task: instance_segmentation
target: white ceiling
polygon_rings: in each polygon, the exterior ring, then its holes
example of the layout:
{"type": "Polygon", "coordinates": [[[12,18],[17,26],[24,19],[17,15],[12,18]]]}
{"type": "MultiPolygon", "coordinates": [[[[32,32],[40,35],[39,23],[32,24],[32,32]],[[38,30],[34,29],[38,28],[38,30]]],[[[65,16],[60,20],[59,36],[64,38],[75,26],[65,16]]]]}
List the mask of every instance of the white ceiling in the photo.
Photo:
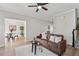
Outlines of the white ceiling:
{"type": "Polygon", "coordinates": [[[36,7],[31,7],[31,8],[26,6],[31,5],[37,5],[34,3],[29,3],[31,4],[27,3],[29,4],[25,3],[0,3],[0,10],[3,10],[15,13],[26,16],[33,17],[37,19],[51,20],[52,20],[52,16],[57,13],[59,13],[70,9],[75,8],[79,9],[79,4],[77,3],[50,3],[44,6],[49,9],[47,10],[49,11],[44,11],[43,9],[39,10],[41,11],[35,12],[36,11],[36,7]]]}

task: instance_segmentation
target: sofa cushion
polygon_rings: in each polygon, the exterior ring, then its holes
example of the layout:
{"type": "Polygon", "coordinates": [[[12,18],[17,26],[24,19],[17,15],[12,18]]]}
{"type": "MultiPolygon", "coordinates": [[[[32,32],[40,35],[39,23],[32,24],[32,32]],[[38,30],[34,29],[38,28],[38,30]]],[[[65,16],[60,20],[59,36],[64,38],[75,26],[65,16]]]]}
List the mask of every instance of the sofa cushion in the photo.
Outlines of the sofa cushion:
{"type": "Polygon", "coordinates": [[[55,43],[57,43],[61,41],[63,39],[60,37],[55,37],[55,43]]]}
{"type": "Polygon", "coordinates": [[[57,36],[50,36],[50,39],[49,40],[53,42],[55,42],[55,37],[57,36]]]}

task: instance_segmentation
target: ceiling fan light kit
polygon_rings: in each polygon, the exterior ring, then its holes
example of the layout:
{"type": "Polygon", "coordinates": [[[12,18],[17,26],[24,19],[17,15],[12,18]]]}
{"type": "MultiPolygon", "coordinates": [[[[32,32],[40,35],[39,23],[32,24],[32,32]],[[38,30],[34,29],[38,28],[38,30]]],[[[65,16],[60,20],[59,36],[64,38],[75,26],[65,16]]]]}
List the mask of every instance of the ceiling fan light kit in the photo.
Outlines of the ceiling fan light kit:
{"type": "Polygon", "coordinates": [[[45,7],[43,6],[49,3],[37,3],[37,5],[28,5],[28,7],[37,7],[36,11],[37,13],[40,9],[44,9],[45,11],[49,10],[45,7]]]}
{"type": "Polygon", "coordinates": [[[40,6],[37,7],[38,9],[42,9],[42,7],[40,6]]]}

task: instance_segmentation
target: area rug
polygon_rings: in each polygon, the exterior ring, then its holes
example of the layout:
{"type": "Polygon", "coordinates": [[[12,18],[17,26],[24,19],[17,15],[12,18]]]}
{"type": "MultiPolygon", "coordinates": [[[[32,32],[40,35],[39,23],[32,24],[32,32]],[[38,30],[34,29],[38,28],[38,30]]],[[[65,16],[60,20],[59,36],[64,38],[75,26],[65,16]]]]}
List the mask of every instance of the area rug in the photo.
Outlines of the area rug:
{"type": "Polygon", "coordinates": [[[15,50],[16,56],[58,56],[56,54],[41,46],[42,50],[42,53],[41,50],[38,46],[37,48],[36,55],[34,55],[34,51],[33,53],[31,49],[32,49],[31,45],[22,45],[24,46],[16,47],[15,50]]]}

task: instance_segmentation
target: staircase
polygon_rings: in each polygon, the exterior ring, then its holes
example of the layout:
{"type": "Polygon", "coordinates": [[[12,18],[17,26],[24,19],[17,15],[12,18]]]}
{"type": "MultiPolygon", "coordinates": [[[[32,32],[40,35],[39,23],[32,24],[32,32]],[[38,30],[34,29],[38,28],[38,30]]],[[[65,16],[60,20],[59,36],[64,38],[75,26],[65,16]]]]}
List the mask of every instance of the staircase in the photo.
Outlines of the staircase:
{"type": "Polygon", "coordinates": [[[76,48],[79,48],[79,29],[75,29],[72,31],[73,37],[73,39],[72,46],[76,48]]]}
{"type": "Polygon", "coordinates": [[[75,48],[79,48],[79,40],[75,40],[75,44],[74,42],[75,45],[75,48]]]}
{"type": "Polygon", "coordinates": [[[74,34],[73,32],[74,35],[74,44],[75,48],[79,48],[79,18],[77,18],[77,22],[76,29],[72,31],[74,31],[74,34]]]}

